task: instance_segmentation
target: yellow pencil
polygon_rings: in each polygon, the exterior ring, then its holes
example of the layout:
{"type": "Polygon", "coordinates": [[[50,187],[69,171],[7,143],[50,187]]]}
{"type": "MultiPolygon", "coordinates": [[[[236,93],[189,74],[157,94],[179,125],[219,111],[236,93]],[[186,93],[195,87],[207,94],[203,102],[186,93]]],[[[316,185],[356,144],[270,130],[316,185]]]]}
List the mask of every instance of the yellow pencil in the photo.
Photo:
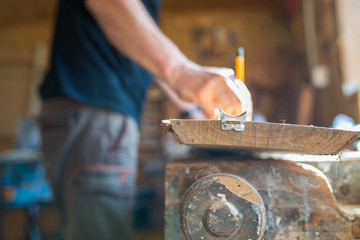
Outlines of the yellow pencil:
{"type": "Polygon", "coordinates": [[[236,77],[240,80],[245,83],[245,70],[244,66],[245,62],[244,52],[244,48],[240,47],[239,49],[238,47],[238,53],[235,60],[235,69],[236,77]]]}

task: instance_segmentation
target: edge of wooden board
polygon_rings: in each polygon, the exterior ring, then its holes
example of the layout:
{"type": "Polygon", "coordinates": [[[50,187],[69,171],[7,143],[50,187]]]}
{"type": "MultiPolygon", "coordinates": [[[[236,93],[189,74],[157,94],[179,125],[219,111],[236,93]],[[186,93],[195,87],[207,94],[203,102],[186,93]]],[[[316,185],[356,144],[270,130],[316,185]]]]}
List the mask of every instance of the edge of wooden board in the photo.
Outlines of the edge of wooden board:
{"type": "Polygon", "coordinates": [[[162,121],[162,125],[165,126],[168,132],[172,133],[178,143],[183,144],[200,147],[211,148],[232,148],[248,150],[251,149],[264,151],[272,150],[327,155],[333,155],[338,153],[353,142],[360,135],[360,131],[353,131],[311,126],[263,122],[246,122],[244,131],[240,132],[230,131],[225,131],[221,130],[220,120],[189,120],[171,119],[162,121]]]}

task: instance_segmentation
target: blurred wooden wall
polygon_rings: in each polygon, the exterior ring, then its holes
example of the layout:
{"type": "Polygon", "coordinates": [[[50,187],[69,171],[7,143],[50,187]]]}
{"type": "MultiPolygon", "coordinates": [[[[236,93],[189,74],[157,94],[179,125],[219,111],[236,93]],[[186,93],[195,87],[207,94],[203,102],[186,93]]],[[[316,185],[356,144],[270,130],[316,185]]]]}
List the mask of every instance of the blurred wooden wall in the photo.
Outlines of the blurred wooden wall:
{"type": "Polygon", "coordinates": [[[340,53],[340,63],[343,82],[346,86],[346,95],[347,95],[345,104],[351,114],[359,120],[360,118],[360,96],[359,92],[360,88],[360,69],[359,65],[360,61],[360,44],[359,46],[360,38],[360,1],[356,0],[349,0],[345,1],[341,0],[336,0],[336,13],[338,21],[338,41],[340,53]]]}
{"type": "Polygon", "coordinates": [[[35,116],[39,113],[40,104],[37,93],[37,88],[46,68],[48,51],[52,34],[54,14],[55,15],[56,0],[2,0],[0,3],[0,104],[0,149],[4,149],[11,148],[19,119],[28,116],[35,116]]]}
{"type": "MultiPolygon", "coordinates": [[[[348,56],[357,52],[358,34],[353,37],[349,35],[359,20],[351,21],[360,15],[356,12],[357,0],[352,0],[353,4],[346,4],[339,0],[251,0],[196,0],[163,0],[163,4],[160,24],[165,33],[180,47],[189,58],[201,64],[221,66],[233,68],[236,49],[240,46],[245,47],[246,57],[246,81],[253,95],[256,110],[265,116],[268,121],[277,122],[312,124],[322,126],[330,126],[333,119],[339,113],[347,114],[359,121],[358,95],[344,96],[341,90],[344,80],[354,79],[352,72],[358,72],[357,61],[348,56]],[[303,21],[309,14],[314,16],[312,53],[316,52],[317,59],[313,65],[308,46],[307,22],[303,21]],[[313,78],[329,82],[320,88],[313,83],[313,78]],[[312,10],[303,6],[310,2],[313,6],[312,10]]],[[[45,70],[52,34],[57,0],[1,0],[0,5],[0,148],[3,142],[10,144],[15,132],[17,121],[22,116],[35,115],[39,108],[35,90],[45,70]]],[[[176,111],[169,106],[168,115],[176,116],[176,111]]]]}
{"type": "MultiPolygon", "coordinates": [[[[357,106],[351,105],[341,92],[342,80],[339,49],[338,44],[338,24],[336,16],[337,8],[334,0],[276,0],[272,1],[262,0],[247,1],[243,0],[207,0],[189,1],[164,0],[164,5],[161,17],[161,26],[164,31],[180,48],[191,59],[200,64],[234,68],[234,60],[236,49],[240,46],[245,47],[245,74],[246,82],[253,96],[255,110],[265,116],[268,121],[324,126],[331,126],[332,121],[337,114],[342,113],[348,114],[357,121],[357,106]],[[309,17],[314,21],[308,21],[309,17]]],[[[177,115],[170,105],[170,115],[177,115]]]]}

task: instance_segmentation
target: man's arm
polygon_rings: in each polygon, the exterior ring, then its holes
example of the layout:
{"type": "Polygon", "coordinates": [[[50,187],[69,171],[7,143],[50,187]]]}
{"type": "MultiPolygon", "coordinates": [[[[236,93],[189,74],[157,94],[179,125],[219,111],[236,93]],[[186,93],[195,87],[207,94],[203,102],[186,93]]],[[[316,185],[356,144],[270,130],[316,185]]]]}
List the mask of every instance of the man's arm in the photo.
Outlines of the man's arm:
{"type": "Polygon", "coordinates": [[[221,106],[223,110],[229,114],[235,115],[243,112],[241,102],[227,86],[224,78],[220,75],[207,70],[207,69],[194,63],[186,58],[173,42],[168,39],[161,31],[148,13],[140,0],[86,0],[86,6],[95,18],[110,42],[122,53],[142,66],[154,75],[157,79],[162,79],[185,100],[193,102],[201,107],[210,118],[214,117],[214,108],[221,106]]]}

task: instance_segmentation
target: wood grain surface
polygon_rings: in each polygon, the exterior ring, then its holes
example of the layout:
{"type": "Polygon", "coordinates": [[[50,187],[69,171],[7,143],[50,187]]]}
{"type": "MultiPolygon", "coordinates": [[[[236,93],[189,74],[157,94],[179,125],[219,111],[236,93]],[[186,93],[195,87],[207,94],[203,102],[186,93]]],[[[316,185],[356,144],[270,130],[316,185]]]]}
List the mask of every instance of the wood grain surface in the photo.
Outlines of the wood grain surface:
{"type": "Polygon", "coordinates": [[[354,131],[349,131],[320,127],[273,123],[249,122],[245,122],[245,130],[241,132],[229,131],[222,131],[219,120],[182,120],[172,119],[163,122],[169,132],[171,132],[179,143],[200,147],[209,148],[232,148],[248,150],[250,151],[259,150],[270,151],[268,150],[328,155],[337,154],[354,141],[360,134],[360,132],[354,131]]]}

